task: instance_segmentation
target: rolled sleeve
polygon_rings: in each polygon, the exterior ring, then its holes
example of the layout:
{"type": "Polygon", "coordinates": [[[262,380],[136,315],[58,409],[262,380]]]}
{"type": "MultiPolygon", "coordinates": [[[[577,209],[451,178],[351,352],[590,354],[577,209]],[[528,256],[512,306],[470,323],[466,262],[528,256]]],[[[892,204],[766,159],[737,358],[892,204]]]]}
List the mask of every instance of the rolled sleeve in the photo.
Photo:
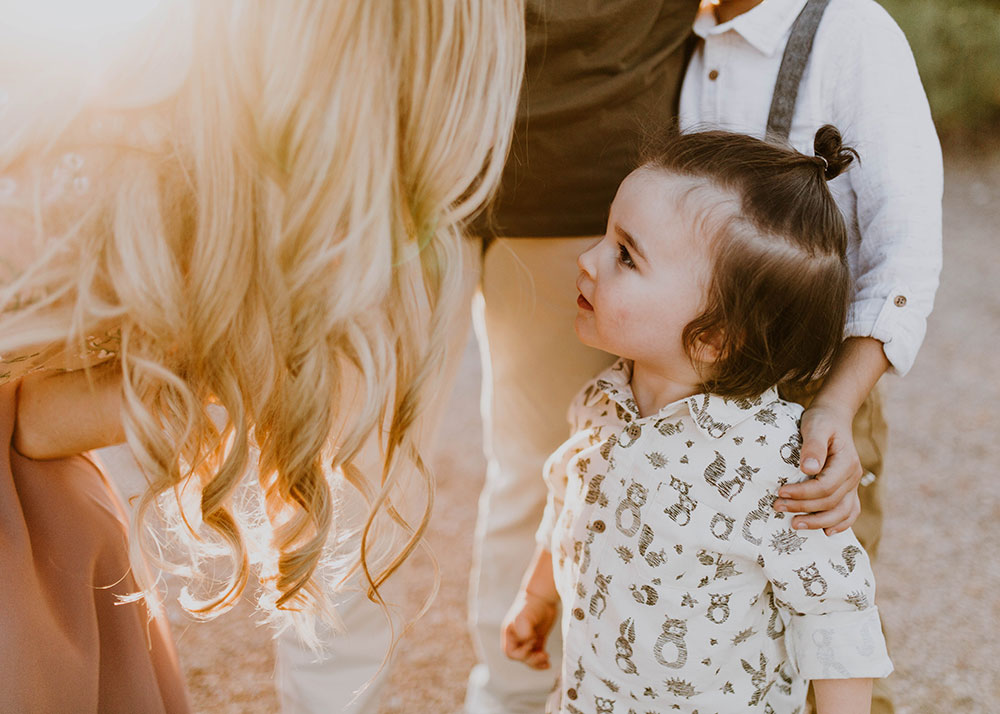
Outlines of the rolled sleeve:
{"type": "Polygon", "coordinates": [[[933,293],[923,295],[930,300],[922,305],[918,302],[922,291],[910,289],[906,284],[896,283],[879,289],[887,295],[865,299],[856,299],[852,306],[844,337],[871,337],[883,343],[883,350],[895,374],[902,376],[910,370],[925,336],[927,319],[933,305],[933,293]]]}
{"type": "Polygon", "coordinates": [[[862,611],[826,613],[822,615],[794,615],[787,627],[785,639],[790,662],[804,679],[828,679],[881,678],[889,675],[893,670],[882,634],[880,618],[876,606],[862,611]]]}
{"type": "Polygon", "coordinates": [[[774,516],[770,517],[760,547],[765,573],[772,585],[776,601],[786,628],[785,635],[790,661],[804,679],[880,678],[889,674],[893,668],[888,656],[877,609],[874,604],[875,582],[869,559],[851,530],[828,537],[822,530],[793,531],[785,520],[774,516]]]}
{"type": "Polygon", "coordinates": [[[834,123],[843,131],[845,142],[857,148],[862,160],[844,175],[856,197],[856,229],[860,236],[852,263],[855,287],[845,336],[874,337],[882,342],[893,372],[902,376],[911,368],[926,331],[926,321],[932,309],[942,263],[942,210],[943,176],[941,150],[917,68],[905,37],[889,16],[880,10],[871,22],[858,24],[848,61],[841,65],[833,106],[834,123]]]}

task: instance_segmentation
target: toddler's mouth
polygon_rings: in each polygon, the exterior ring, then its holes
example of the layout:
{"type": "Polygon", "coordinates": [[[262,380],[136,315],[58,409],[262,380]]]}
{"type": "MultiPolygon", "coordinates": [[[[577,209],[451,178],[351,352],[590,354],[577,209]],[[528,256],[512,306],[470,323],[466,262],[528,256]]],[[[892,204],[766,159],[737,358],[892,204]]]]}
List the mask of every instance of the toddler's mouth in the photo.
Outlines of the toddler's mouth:
{"type": "Polygon", "coordinates": [[[579,294],[577,300],[577,305],[582,309],[590,311],[593,311],[593,307],[582,294],[579,294]]]}

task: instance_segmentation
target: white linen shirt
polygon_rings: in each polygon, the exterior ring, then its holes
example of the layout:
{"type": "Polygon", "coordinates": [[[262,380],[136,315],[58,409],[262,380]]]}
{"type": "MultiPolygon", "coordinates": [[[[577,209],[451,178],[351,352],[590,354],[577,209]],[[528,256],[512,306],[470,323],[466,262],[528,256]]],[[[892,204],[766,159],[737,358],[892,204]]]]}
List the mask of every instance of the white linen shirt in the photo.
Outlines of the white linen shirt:
{"type": "Polygon", "coordinates": [[[779,399],[774,388],[755,400],[732,401],[704,394],[677,401],[650,416],[640,417],[630,388],[631,362],[622,359],[586,385],[569,408],[573,436],[545,463],[549,497],[537,540],[551,551],[554,574],[563,609],[563,670],[549,710],[570,714],[645,714],[649,712],[796,712],[803,704],[809,678],[885,677],[892,671],[874,602],[875,586],[869,560],[851,531],[827,537],[822,530],[794,531],[786,516],[771,509],[780,485],[806,478],[798,469],[801,406],[779,399]]]}
{"type": "MultiPolygon", "coordinates": [[[[846,145],[855,147],[862,159],[828,184],[845,218],[849,235],[848,256],[854,287],[845,336],[869,336],[881,341],[893,372],[902,375],[910,369],[924,336],[941,269],[942,158],[926,97],[906,38],[888,14],[873,0],[831,0],[820,23],[800,85],[789,140],[798,151],[812,156],[815,131],[827,122],[840,129],[846,145]]],[[[680,102],[681,131],[718,128],[763,138],[778,71],[791,27],[807,0],[768,0],[725,24],[717,24],[711,5],[703,5],[693,28],[702,39],[686,71],[680,102]]]]}

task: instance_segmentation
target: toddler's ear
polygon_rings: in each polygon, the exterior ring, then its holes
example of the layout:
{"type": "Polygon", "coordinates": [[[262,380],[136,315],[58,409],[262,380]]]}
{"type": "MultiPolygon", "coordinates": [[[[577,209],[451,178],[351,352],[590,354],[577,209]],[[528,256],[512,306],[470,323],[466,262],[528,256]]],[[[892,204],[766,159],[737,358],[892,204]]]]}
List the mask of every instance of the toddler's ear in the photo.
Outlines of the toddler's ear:
{"type": "Polygon", "coordinates": [[[711,333],[699,335],[694,342],[692,358],[695,364],[702,368],[710,368],[717,362],[722,352],[724,343],[724,338],[721,331],[715,331],[711,333]]]}

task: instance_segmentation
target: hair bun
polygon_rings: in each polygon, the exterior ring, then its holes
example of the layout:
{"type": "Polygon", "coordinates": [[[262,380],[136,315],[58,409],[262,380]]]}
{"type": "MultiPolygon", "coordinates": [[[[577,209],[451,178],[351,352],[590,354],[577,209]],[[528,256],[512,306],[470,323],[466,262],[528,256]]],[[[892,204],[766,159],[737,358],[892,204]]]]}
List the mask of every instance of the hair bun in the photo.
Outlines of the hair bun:
{"type": "Polygon", "coordinates": [[[821,160],[824,176],[827,180],[831,180],[841,174],[856,159],[860,162],[860,158],[855,148],[843,146],[841,134],[838,129],[832,125],[826,124],[817,130],[814,141],[814,151],[817,159],[821,160]]]}

